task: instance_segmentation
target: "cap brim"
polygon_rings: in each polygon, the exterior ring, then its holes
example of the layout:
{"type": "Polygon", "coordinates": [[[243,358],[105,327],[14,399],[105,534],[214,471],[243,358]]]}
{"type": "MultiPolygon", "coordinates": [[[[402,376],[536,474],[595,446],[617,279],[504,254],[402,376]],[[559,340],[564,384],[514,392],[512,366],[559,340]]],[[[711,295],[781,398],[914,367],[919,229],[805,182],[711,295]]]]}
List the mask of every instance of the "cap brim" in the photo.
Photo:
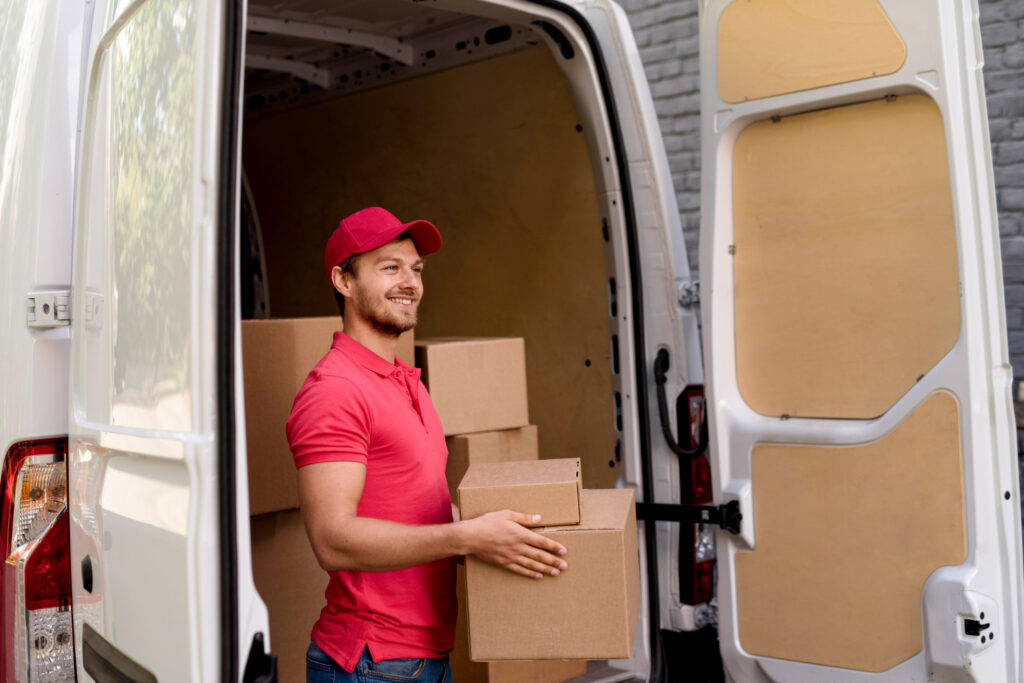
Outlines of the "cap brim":
{"type": "Polygon", "coordinates": [[[442,240],[439,232],[433,224],[424,220],[417,220],[404,225],[402,230],[397,233],[395,237],[404,232],[408,232],[412,239],[420,256],[425,256],[433,253],[439,250],[442,244],[442,240]]]}

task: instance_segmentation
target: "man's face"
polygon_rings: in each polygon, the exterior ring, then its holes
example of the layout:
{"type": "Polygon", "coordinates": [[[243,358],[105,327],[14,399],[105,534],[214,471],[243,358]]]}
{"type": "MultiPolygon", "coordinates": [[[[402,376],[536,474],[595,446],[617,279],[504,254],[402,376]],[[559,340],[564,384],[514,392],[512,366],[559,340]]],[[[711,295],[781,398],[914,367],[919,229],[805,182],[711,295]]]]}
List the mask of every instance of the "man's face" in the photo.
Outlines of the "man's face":
{"type": "Polygon", "coordinates": [[[345,308],[346,316],[359,315],[381,333],[396,336],[416,326],[418,305],[423,293],[422,278],[423,259],[419,255],[411,239],[392,242],[360,255],[354,273],[344,275],[346,290],[340,290],[347,297],[345,308]]]}

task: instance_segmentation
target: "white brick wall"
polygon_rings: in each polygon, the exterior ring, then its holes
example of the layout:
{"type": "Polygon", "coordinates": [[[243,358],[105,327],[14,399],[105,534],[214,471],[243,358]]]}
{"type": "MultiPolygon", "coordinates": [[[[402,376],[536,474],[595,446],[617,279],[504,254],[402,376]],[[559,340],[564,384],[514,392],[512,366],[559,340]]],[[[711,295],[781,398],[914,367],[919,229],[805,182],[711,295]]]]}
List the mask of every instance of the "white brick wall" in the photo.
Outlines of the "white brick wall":
{"type": "MultiPolygon", "coordinates": [[[[985,46],[985,75],[1001,232],[1011,361],[1018,376],[1024,376],[1024,0],[979,0],[983,42],[985,46]]],[[[679,203],[680,216],[689,252],[693,277],[697,278],[697,245],[699,226],[700,158],[697,0],[620,0],[630,19],[655,101],[679,203]]]]}

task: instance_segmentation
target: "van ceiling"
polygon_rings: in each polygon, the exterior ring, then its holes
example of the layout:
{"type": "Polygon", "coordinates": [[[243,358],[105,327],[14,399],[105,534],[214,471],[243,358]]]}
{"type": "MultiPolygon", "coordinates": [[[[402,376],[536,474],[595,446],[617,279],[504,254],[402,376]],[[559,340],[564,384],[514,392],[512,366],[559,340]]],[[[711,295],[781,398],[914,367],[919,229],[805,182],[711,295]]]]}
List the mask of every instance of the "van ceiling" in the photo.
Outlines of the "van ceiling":
{"type": "Polygon", "coordinates": [[[290,2],[251,1],[248,6],[245,66],[245,88],[246,114],[247,118],[306,104],[522,49],[542,42],[531,28],[436,8],[403,0],[298,0],[290,2]]]}

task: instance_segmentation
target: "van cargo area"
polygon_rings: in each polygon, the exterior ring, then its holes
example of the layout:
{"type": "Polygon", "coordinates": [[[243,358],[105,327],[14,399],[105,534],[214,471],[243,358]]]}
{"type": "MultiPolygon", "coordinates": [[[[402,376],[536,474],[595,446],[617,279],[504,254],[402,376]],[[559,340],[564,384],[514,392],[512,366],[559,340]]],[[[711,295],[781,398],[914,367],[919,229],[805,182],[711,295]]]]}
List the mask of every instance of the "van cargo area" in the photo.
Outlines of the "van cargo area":
{"type": "MultiPolygon", "coordinates": [[[[417,338],[441,336],[524,337],[530,420],[537,428],[540,458],[581,458],[585,488],[620,487],[624,443],[616,392],[615,257],[609,238],[587,117],[579,115],[568,57],[573,48],[555,28],[542,22],[517,24],[505,17],[477,17],[405,2],[311,2],[289,4],[250,2],[247,28],[242,160],[245,185],[241,286],[244,318],[289,318],[338,315],[334,297],[321,268],[324,243],[340,218],[366,206],[383,206],[405,221],[421,218],[434,222],[442,233],[444,248],[427,259],[417,338]]],[[[301,680],[307,636],[322,604],[325,579],[295,586],[276,553],[257,551],[256,542],[268,548],[274,533],[299,529],[292,510],[253,517],[254,577],[270,610],[271,650],[278,656],[281,681],[301,680]],[[309,607],[301,615],[295,606],[300,599],[309,607]]],[[[591,661],[583,681],[629,680],[643,674],[631,659],[612,663],[591,661]]],[[[316,576],[315,560],[308,550],[300,556],[314,567],[295,567],[294,577],[316,576]]],[[[645,649],[645,629],[639,629],[634,652],[645,649]]]]}

